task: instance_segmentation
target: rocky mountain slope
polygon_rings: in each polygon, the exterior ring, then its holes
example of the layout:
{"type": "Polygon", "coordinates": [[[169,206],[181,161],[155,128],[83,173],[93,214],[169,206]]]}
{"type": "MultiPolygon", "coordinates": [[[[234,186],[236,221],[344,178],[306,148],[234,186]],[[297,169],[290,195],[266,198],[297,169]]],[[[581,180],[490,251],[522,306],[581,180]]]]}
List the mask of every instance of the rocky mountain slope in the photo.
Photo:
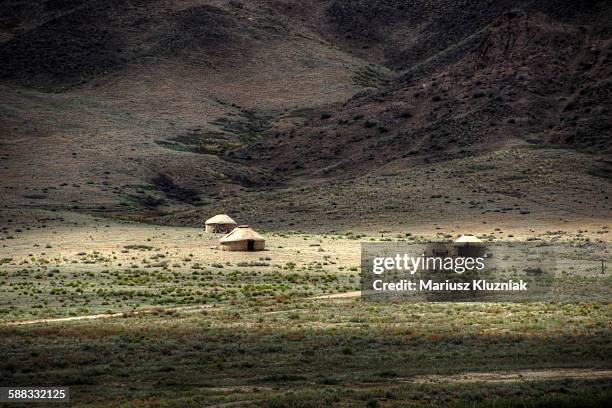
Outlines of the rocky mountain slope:
{"type": "Polygon", "coordinates": [[[512,11],[503,14],[489,25],[480,37],[478,44],[455,61],[419,74],[408,70],[381,90],[357,95],[336,109],[326,111],[304,126],[285,132],[276,132],[272,136],[237,153],[242,159],[251,159],[275,170],[310,177],[314,174],[320,176],[355,175],[403,163],[406,167],[425,162],[446,160],[480,153],[513,143],[556,144],[600,154],[609,154],[611,145],[611,108],[612,40],[593,29],[561,23],[543,14],[512,11]]]}
{"type": "MultiPolygon", "coordinates": [[[[605,216],[610,208],[605,198],[610,181],[611,115],[612,8],[608,1],[540,1],[258,0],[250,2],[233,0],[153,1],[49,0],[29,1],[13,0],[0,3],[0,169],[5,206],[14,208],[41,207],[114,214],[172,222],[198,223],[202,213],[219,210],[232,211],[242,203],[259,199],[267,211],[306,213],[318,207],[301,196],[306,189],[314,189],[309,196],[324,195],[334,210],[352,201],[351,184],[365,191],[368,177],[398,176],[391,184],[398,191],[405,188],[405,174],[427,173],[432,165],[472,167],[464,162],[519,149],[529,150],[523,157],[535,162],[561,148],[555,160],[580,161],[575,185],[591,185],[592,194],[602,194],[600,205],[586,212],[605,216]],[[287,209],[273,198],[278,194],[301,205],[287,209]],[[334,200],[334,191],[346,191],[334,200]]],[[[407,209],[383,206],[371,208],[391,220],[407,209]]],[[[570,170],[564,166],[551,166],[551,179],[570,170]]],[[[481,178],[484,190],[496,188],[497,179],[481,178]]],[[[551,190],[556,181],[545,188],[532,188],[535,195],[551,190]]],[[[538,165],[532,161],[516,172],[538,165]]],[[[580,202],[566,212],[579,211],[580,202]]]]}

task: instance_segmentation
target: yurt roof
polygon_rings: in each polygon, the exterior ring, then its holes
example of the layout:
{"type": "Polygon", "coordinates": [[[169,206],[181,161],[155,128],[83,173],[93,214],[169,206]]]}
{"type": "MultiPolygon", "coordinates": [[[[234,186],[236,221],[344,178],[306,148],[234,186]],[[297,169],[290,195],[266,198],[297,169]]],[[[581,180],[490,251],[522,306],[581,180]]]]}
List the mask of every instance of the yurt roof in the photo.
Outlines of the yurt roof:
{"type": "Polygon", "coordinates": [[[231,232],[219,240],[221,243],[230,242],[242,241],[247,240],[264,241],[264,238],[255,231],[246,225],[241,225],[236,228],[231,232]]]}
{"type": "Polygon", "coordinates": [[[453,242],[457,243],[482,243],[482,241],[473,235],[462,235],[453,242]]]}
{"type": "Polygon", "coordinates": [[[232,218],[225,214],[219,214],[205,221],[205,224],[237,224],[232,218]]]}

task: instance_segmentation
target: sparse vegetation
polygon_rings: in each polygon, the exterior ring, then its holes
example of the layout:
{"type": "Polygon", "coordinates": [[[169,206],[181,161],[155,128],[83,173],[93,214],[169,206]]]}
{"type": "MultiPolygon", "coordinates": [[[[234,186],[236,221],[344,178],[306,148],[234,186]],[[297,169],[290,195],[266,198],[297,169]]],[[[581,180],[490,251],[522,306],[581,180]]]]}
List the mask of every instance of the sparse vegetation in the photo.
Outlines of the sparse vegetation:
{"type": "MultiPolygon", "coordinates": [[[[611,307],[612,280],[607,262],[593,255],[610,241],[611,120],[610,2],[534,1],[455,2],[378,0],[258,1],[19,1],[0,2],[0,197],[0,384],[14,386],[70,386],[71,405],[93,407],[439,407],[607,407],[612,399],[611,307]],[[554,256],[560,271],[550,301],[523,303],[370,302],[360,297],[360,242],[446,242],[468,232],[487,242],[530,242],[542,251],[564,243],[554,256]],[[267,250],[255,253],[218,250],[218,237],[201,229],[204,218],[224,211],[264,232],[267,250]]],[[[544,275],[542,267],[523,271],[530,277],[544,275]]]]}

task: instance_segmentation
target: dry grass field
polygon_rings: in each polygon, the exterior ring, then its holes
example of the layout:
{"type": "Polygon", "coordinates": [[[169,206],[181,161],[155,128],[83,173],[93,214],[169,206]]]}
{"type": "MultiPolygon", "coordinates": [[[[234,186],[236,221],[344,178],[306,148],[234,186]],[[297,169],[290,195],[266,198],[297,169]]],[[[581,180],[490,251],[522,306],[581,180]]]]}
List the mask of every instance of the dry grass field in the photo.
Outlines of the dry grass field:
{"type": "MultiPolygon", "coordinates": [[[[542,220],[530,223],[529,227],[498,223],[450,223],[407,226],[403,229],[372,231],[355,230],[330,233],[311,233],[292,231],[270,231],[266,233],[266,250],[259,252],[231,252],[218,250],[219,235],[204,232],[203,228],[175,227],[99,218],[87,215],[36,210],[3,211],[0,251],[2,278],[0,309],[2,321],[9,321],[93,314],[127,312],[159,306],[203,305],[270,298],[309,298],[359,290],[360,242],[410,242],[445,241],[464,233],[473,233],[488,241],[538,241],[543,244],[564,243],[568,246],[567,254],[559,253],[559,266],[563,257],[572,257],[571,248],[609,242],[610,223],[594,220],[577,222],[542,220]]],[[[604,287],[610,279],[596,271],[576,269],[570,273],[597,279],[604,287]]]]}
{"type": "MultiPolygon", "coordinates": [[[[608,400],[612,369],[610,358],[611,305],[587,298],[561,303],[388,303],[362,301],[359,296],[359,242],[444,239],[437,227],[413,225],[402,230],[377,232],[311,233],[278,230],[265,232],[267,249],[258,253],[227,252],[216,249],[218,237],[199,228],[163,226],[100,218],[74,213],[22,210],[2,212],[0,307],[4,345],[1,351],[2,383],[17,385],[70,385],[72,402],[80,406],[315,406],[515,406],[594,406],[608,400]]],[[[578,245],[609,240],[609,224],[592,221],[588,223],[563,222],[563,230],[549,230],[553,224],[542,222],[525,226],[455,225],[460,230],[474,232],[486,240],[537,240],[578,245]]],[[[612,286],[609,276],[593,272],[575,278],[608,293],[612,286]]]]}
{"type": "Polygon", "coordinates": [[[606,407],[612,405],[612,284],[608,262],[612,211],[612,3],[604,1],[306,0],[10,0],[0,4],[0,386],[70,386],[71,406],[96,407],[529,407],[606,407]],[[462,234],[474,234],[485,241],[509,241],[557,248],[559,296],[555,300],[526,303],[372,302],[361,298],[360,243],[448,241],[462,234]],[[259,252],[224,252],[217,248],[219,237],[203,232],[204,219],[223,212],[263,234],[267,250],[259,252]]]}

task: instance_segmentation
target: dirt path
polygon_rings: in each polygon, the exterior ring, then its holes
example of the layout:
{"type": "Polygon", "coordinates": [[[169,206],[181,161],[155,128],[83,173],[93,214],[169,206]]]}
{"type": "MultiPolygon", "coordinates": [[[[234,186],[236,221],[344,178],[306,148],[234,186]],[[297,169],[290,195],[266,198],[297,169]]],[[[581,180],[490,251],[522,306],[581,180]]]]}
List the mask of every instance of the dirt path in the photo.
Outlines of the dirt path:
{"type": "MultiPolygon", "coordinates": [[[[55,318],[37,319],[21,321],[13,321],[1,323],[6,326],[21,326],[38,324],[57,323],[86,320],[104,319],[126,317],[148,314],[158,313],[179,312],[195,312],[213,307],[209,305],[193,305],[191,306],[185,306],[177,307],[173,306],[167,307],[155,307],[134,311],[111,313],[104,313],[89,315],[75,316],[55,318]]],[[[313,300],[332,299],[337,299],[359,297],[362,293],[359,291],[346,292],[319,296],[309,298],[313,300]]],[[[284,313],[288,312],[286,309],[281,311],[269,312],[267,313],[284,313]]],[[[290,311],[298,311],[301,309],[295,309],[290,311]]]]}
{"type": "Polygon", "coordinates": [[[601,379],[608,379],[612,380],[612,369],[580,368],[548,368],[544,369],[531,369],[507,371],[475,372],[469,372],[454,374],[434,374],[418,375],[411,377],[402,377],[390,378],[384,381],[351,384],[347,386],[359,389],[365,389],[395,385],[403,383],[420,384],[435,384],[442,383],[446,384],[493,383],[512,383],[536,381],[542,381],[574,379],[588,379],[592,380],[601,379]]]}
{"type": "Polygon", "coordinates": [[[351,291],[349,292],[337,293],[333,294],[317,296],[312,298],[313,299],[331,299],[350,298],[357,297],[361,296],[361,291],[351,291]]]}
{"type": "Polygon", "coordinates": [[[400,382],[426,383],[448,382],[446,383],[468,383],[483,382],[496,383],[545,380],[572,379],[599,379],[612,378],[612,369],[564,368],[556,368],[554,369],[546,369],[524,370],[504,372],[472,372],[450,375],[430,375],[420,376],[410,379],[401,379],[400,382]]]}
{"type": "MultiPolygon", "coordinates": [[[[449,375],[422,375],[405,378],[392,378],[387,381],[382,382],[347,385],[348,388],[360,389],[369,388],[378,388],[382,386],[391,386],[401,383],[431,384],[440,383],[492,383],[523,382],[549,380],[582,379],[612,379],[612,369],[567,368],[553,368],[549,369],[521,370],[514,371],[494,372],[471,372],[449,375]]],[[[211,408],[222,408],[237,407],[255,404],[258,400],[250,399],[249,400],[235,401],[211,405],[211,408]]],[[[250,387],[244,387],[248,393],[250,387]]],[[[235,387],[226,389],[230,390],[235,387]]]]}
{"type": "Polygon", "coordinates": [[[15,321],[2,323],[6,326],[19,326],[39,324],[66,322],[84,320],[90,320],[114,318],[135,316],[139,315],[159,313],[178,312],[195,312],[213,307],[209,305],[196,305],[194,306],[168,307],[155,307],[133,311],[113,313],[105,313],[89,315],[56,318],[38,319],[22,321],[15,321]]]}

